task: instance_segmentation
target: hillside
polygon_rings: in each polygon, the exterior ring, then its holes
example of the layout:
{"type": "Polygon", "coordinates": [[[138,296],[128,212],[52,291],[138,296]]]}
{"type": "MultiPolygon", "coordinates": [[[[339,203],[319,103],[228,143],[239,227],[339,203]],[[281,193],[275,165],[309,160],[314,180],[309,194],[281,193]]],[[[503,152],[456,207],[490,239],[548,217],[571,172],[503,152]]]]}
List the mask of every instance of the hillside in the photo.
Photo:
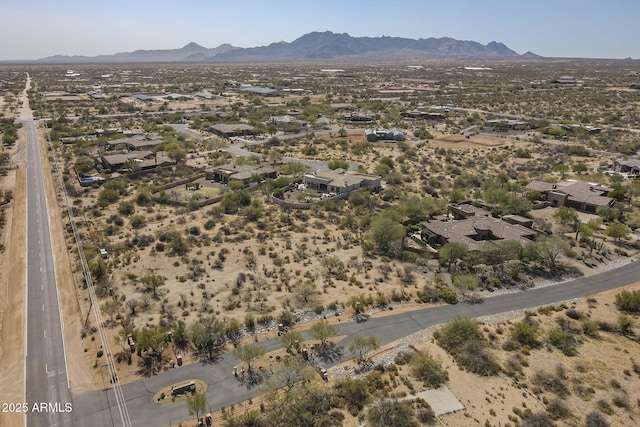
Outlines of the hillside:
{"type": "Polygon", "coordinates": [[[191,42],[180,49],[143,50],[91,57],[83,56],[65,56],[59,55],[43,58],[38,61],[45,63],[138,63],[161,62],[285,62],[330,60],[368,61],[374,59],[379,60],[434,59],[514,59],[523,57],[503,44],[493,41],[485,45],[472,41],[462,41],[447,37],[441,38],[412,39],[396,37],[353,37],[346,33],[339,34],[328,32],[313,32],[302,36],[292,42],[277,42],[264,46],[249,48],[241,48],[226,44],[210,49],[191,42]]]}

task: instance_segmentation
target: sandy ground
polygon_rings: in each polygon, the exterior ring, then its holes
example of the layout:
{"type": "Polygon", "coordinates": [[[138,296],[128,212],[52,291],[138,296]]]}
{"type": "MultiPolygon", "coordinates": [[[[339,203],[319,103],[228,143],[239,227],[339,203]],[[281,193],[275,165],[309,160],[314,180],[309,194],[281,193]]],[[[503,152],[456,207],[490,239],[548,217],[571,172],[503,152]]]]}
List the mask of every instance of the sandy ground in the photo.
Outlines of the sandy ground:
{"type": "MultiPolygon", "coordinates": [[[[559,364],[567,370],[567,382],[573,393],[563,399],[572,412],[572,416],[559,421],[559,425],[583,425],[585,415],[597,408],[595,403],[602,399],[611,403],[612,396],[625,395],[631,402],[631,409],[627,411],[611,404],[615,409],[613,414],[606,417],[613,426],[632,426],[638,423],[632,419],[638,416],[637,399],[640,394],[640,383],[631,366],[640,346],[638,342],[614,333],[601,333],[601,339],[585,339],[578,347],[578,355],[573,357],[566,356],[556,349],[551,350],[544,346],[531,352],[527,359],[530,365],[523,370],[528,380],[517,383],[510,377],[503,374],[497,377],[485,378],[460,370],[448,354],[433,343],[422,344],[444,361],[450,375],[449,388],[465,406],[465,410],[443,416],[441,425],[456,426],[484,425],[487,419],[491,425],[506,425],[515,414],[514,409],[524,411],[528,408],[535,412],[544,410],[543,400],[550,401],[556,396],[547,392],[537,396],[533,394],[530,380],[538,371],[553,372],[559,364]],[[593,396],[581,399],[576,391],[574,379],[595,389],[593,396]],[[620,392],[613,386],[614,380],[621,384],[620,392]]],[[[616,324],[619,313],[615,307],[615,297],[622,289],[637,290],[640,286],[640,282],[632,285],[581,299],[571,307],[586,314],[592,319],[616,324]],[[588,303],[589,298],[596,299],[596,303],[588,303]]],[[[549,316],[538,315],[534,319],[542,324],[545,331],[555,325],[554,319],[566,317],[564,313],[560,312],[549,316]]],[[[505,330],[502,340],[509,335],[508,330],[509,324],[521,321],[522,317],[490,326],[493,332],[498,326],[505,330]]],[[[497,351],[500,360],[512,356],[513,352],[497,351]]]]}

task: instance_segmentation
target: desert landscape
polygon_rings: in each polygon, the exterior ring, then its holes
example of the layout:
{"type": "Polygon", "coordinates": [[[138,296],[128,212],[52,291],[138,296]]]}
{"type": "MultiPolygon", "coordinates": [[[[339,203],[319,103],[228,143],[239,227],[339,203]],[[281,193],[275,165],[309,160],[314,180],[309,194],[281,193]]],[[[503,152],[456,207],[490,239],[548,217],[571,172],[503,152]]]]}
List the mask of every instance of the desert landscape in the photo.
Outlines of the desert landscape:
{"type": "MultiPolygon", "coordinates": [[[[465,69],[466,61],[442,61],[418,69],[401,62],[378,67],[342,63],[325,72],[315,64],[135,65],[74,65],[74,77],[63,65],[0,67],[3,97],[2,258],[2,346],[0,350],[4,401],[19,400],[24,388],[5,385],[21,383],[20,346],[25,313],[7,316],[9,308],[24,305],[24,251],[14,245],[24,231],[24,131],[12,119],[41,118],[39,132],[43,164],[61,310],[71,391],[78,394],[112,387],[104,366],[114,364],[118,384],[127,385],[196,363],[215,364],[222,355],[233,355],[259,389],[261,395],[228,408],[200,406],[209,388],[201,379],[191,395],[169,400],[174,383],[152,392],[165,407],[197,407],[195,419],[210,411],[214,425],[291,425],[293,417],[310,417],[309,425],[389,425],[383,416],[395,416],[394,425],[506,426],[561,425],[635,425],[639,403],[637,352],[638,284],[575,300],[477,319],[463,317],[381,346],[376,336],[348,337],[337,332],[340,325],[434,307],[478,305],[498,294],[517,293],[627,265],[637,258],[639,246],[638,95],[632,61],[602,67],[590,61],[526,63],[497,61],[488,69],[465,69]],[[436,412],[422,394],[445,385],[461,406],[451,412],[436,412]],[[303,350],[320,355],[342,341],[353,344],[331,363],[314,364],[303,350]],[[569,67],[579,78],[570,84],[556,82],[569,67]],[[452,336],[473,337],[472,346],[453,343],[452,336]],[[255,88],[296,88],[292,91],[244,90],[255,88]],[[606,102],[613,90],[620,102],[606,102]]],[[[7,417],[6,425],[21,425],[18,417],[7,417]]],[[[183,427],[199,421],[183,419],[183,427]]]]}

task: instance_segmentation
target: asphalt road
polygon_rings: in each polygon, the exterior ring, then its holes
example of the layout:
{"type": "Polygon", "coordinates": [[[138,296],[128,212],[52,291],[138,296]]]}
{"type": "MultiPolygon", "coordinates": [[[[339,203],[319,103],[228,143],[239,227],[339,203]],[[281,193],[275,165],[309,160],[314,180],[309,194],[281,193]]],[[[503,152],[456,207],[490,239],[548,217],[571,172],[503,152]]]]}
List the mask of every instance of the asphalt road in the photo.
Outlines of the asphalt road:
{"type": "MultiPolygon", "coordinates": [[[[555,303],[587,296],[633,283],[640,280],[640,262],[633,262],[620,268],[595,275],[551,286],[487,298],[480,304],[472,305],[466,304],[446,305],[372,319],[361,323],[350,321],[340,324],[338,335],[349,336],[336,345],[335,359],[322,363],[328,367],[354,357],[347,350],[354,334],[377,336],[381,346],[431,326],[447,322],[459,315],[474,317],[489,315],[555,303]]],[[[242,384],[232,375],[232,367],[239,362],[228,352],[213,364],[193,364],[170,370],[153,377],[122,386],[133,425],[167,426],[190,418],[185,403],[170,405],[160,405],[152,402],[153,395],[161,388],[190,379],[198,378],[209,384],[206,395],[209,412],[250,398],[260,392],[255,388],[242,384]]],[[[112,425],[112,416],[116,420],[117,409],[113,404],[115,400],[111,390],[105,390],[79,393],[74,395],[74,414],[77,425],[89,427],[103,427],[112,425]]],[[[275,339],[260,342],[270,350],[281,347],[275,339]]]]}
{"type": "Polygon", "coordinates": [[[27,155],[27,238],[26,353],[26,401],[28,405],[27,420],[27,427],[74,426],[72,396],[69,388],[62,330],[62,326],[54,267],[54,260],[51,242],[41,158],[38,141],[37,123],[33,121],[26,121],[27,155]]]}

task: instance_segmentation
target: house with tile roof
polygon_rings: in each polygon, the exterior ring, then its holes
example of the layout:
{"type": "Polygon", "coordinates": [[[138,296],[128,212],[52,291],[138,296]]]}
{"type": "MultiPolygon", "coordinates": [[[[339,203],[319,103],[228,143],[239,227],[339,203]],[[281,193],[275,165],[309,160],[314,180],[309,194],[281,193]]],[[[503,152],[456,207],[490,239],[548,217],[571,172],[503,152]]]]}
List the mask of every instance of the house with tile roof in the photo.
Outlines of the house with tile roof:
{"type": "Polygon", "coordinates": [[[424,240],[432,244],[441,245],[451,242],[457,242],[465,244],[470,251],[489,249],[499,241],[515,241],[523,245],[531,243],[539,233],[531,228],[532,223],[521,217],[522,221],[507,220],[507,218],[500,219],[491,217],[489,211],[466,203],[454,205],[449,205],[449,213],[434,220],[424,221],[420,223],[422,227],[421,235],[424,240]]]}

